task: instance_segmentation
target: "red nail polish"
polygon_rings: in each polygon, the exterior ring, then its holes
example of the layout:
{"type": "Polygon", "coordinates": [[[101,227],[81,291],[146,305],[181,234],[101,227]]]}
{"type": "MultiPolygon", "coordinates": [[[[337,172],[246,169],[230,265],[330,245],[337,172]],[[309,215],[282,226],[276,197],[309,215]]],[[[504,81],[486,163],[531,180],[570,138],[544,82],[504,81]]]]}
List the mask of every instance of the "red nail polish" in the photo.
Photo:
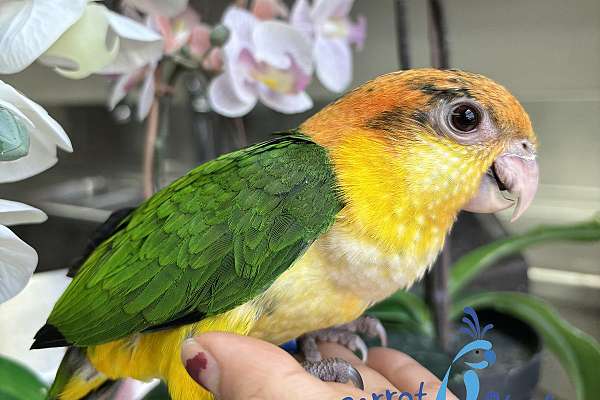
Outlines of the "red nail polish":
{"type": "Polygon", "coordinates": [[[208,362],[206,355],[202,352],[198,352],[193,358],[186,360],[185,367],[189,375],[198,383],[203,384],[200,380],[200,376],[203,370],[206,370],[208,362]]]}

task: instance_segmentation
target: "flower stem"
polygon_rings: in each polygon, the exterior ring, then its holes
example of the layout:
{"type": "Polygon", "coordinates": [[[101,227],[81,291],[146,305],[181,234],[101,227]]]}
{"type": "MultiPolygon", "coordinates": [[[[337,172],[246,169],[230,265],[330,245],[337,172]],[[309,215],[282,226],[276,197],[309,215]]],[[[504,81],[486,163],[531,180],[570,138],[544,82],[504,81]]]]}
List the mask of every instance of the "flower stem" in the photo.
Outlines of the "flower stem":
{"type": "Polygon", "coordinates": [[[144,198],[148,198],[160,188],[160,181],[166,146],[166,142],[170,127],[171,100],[175,85],[177,80],[185,70],[183,66],[176,64],[163,85],[161,78],[161,72],[162,68],[158,67],[155,77],[156,95],[153,101],[146,125],[146,138],[144,150],[143,171],[143,192],[144,198]]]}
{"type": "Polygon", "coordinates": [[[155,192],[155,185],[154,187],[155,180],[154,176],[156,171],[154,170],[155,166],[154,160],[156,141],[158,133],[158,125],[159,103],[158,98],[154,98],[146,123],[146,137],[144,150],[143,171],[143,192],[144,198],[148,198],[155,192]]]}

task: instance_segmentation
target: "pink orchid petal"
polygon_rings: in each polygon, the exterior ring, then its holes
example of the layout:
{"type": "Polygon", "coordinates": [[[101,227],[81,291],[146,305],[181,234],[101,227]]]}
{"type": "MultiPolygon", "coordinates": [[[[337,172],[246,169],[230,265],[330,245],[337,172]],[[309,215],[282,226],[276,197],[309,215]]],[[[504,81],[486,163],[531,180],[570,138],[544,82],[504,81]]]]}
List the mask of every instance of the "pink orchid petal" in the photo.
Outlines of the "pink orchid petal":
{"type": "Polygon", "coordinates": [[[259,95],[261,102],[271,109],[287,114],[300,113],[308,110],[313,107],[313,102],[306,92],[302,92],[295,94],[283,94],[264,89],[266,90],[260,90],[259,95]]]}
{"type": "Polygon", "coordinates": [[[280,17],[284,18],[288,16],[289,11],[286,5],[280,0],[254,0],[252,4],[251,11],[258,19],[265,20],[269,20],[274,19],[280,17]]]}
{"type": "Polygon", "coordinates": [[[350,46],[345,39],[328,39],[320,37],[316,39],[314,51],[316,67],[316,74],[320,81],[328,90],[339,93],[346,89],[351,82],[352,76],[352,55],[350,46]]]}
{"type": "Polygon", "coordinates": [[[204,56],[205,52],[210,48],[210,36],[211,30],[209,26],[205,24],[200,24],[193,27],[189,39],[188,44],[188,48],[191,56],[197,59],[199,59],[204,56]]]}
{"type": "Polygon", "coordinates": [[[183,12],[175,17],[175,20],[183,22],[186,26],[191,28],[196,25],[200,24],[201,21],[200,14],[197,13],[194,8],[188,6],[183,12]]]}
{"type": "Polygon", "coordinates": [[[211,106],[214,111],[224,116],[233,118],[245,115],[253,109],[257,101],[256,94],[254,98],[248,101],[237,96],[230,74],[226,72],[213,79],[209,85],[208,96],[211,106]]]}
{"type": "Polygon", "coordinates": [[[316,0],[313,7],[311,14],[312,19],[316,24],[320,24],[333,17],[342,18],[347,17],[353,5],[354,0],[316,0]]]}
{"type": "Polygon", "coordinates": [[[139,96],[137,108],[137,119],[142,122],[148,115],[152,106],[154,100],[155,94],[155,71],[158,63],[154,63],[147,68],[147,69],[142,87],[140,91],[139,96]]]}
{"type": "Polygon", "coordinates": [[[361,15],[357,18],[357,22],[350,25],[350,31],[348,35],[348,39],[349,43],[355,45],[358,51],[363,49],[366,38],[367,32],[367,21],[365,16],[361,15]]]}
{"type": "Polygon", "coordinates": [[[108,106],[109,110],[113,110],[120,101],[124,99],[128,92],[127,88],[128,88],[130,82],[135,75],[137,71],[126,74],[121,75],[117,80],[111,89],[111,93],[108,100],[108,106]]]}
{"type": "Polygon", "coordinates": [[[224,63],[222,50],[219,48],[213,48],[205,59],[203,65],[206,70],[213,71],[218,71],[222,70],[224,63]]]}
{"type": "Polygon", "coordinates": [[[164,16],[157,15],[153,17],[153,24],[161,34],[163,38],[164,42],[164,50],[166,54],[172,54],[177,45],[175,36],[173,32],[170,19],[164,16]]]}
{"type": "Polygon", "coordinates": [[[291,68],[292,58],[306,74],[312,74],[313,67],[312,58],[312,45],[302,33],[288,24],[278,21],[266,21],[257,25],[253,33],[253,37],[255,46],[254,56],[257,60],[266,62],[279,69],[286,69],[291,68]]]}

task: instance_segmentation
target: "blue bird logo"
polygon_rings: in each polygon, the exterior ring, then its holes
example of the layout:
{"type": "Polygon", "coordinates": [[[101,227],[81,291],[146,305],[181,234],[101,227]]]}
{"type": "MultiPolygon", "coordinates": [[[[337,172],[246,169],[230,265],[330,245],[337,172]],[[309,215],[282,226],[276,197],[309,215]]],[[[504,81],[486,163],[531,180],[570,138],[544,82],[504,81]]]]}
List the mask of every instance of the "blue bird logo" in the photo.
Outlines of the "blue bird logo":
{"type": "Polygon", "coordinates": [[[442,400],[446,399],[446,394],[449,377],[453,365],[466,355],[474,352],[476,355],[483,351],[483,360],[479,362],[472,362],[462,361],[470,368],[463,374],[463,382],[465,386],[467,395],[466,400],[477,400],[480,387],[479,382],[479,378],[476,371],[484,369],[494,364],[496,360],[496,355],[492,348],[492,342],[483,339],[484,335],[493,328],[493,324],[487,324],[482,330],[480,326],[478,317],[474,309],[467,306],[464,310],[465,316],[461,319],[465,326],[461,327],[460,332],[469,335],[473,340],[463,346],[455,356],[446,373],[442,382],[440,389],[437,394],[436,400],[442,400]]]}

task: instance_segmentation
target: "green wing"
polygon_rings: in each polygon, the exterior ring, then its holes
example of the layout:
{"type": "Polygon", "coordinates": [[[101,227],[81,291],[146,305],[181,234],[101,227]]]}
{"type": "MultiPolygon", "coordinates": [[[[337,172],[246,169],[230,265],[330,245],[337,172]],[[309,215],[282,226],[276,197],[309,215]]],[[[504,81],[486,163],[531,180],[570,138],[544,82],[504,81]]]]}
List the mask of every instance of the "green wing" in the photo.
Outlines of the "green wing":
{"type": "Polygon", "coordinates": [[[81,346],[103,343],[154,327],[161,326],[194,315],[196,319],[230,310],[261,293],[304,252],[317,237],[329,228],[342,205],[337,195],[335,179],[326,150],[303,136],[286,136],[226,155],[200,166],[149,199],[123,221],[118,231],[93,252],[55,306],[45,327],[37,334],[35,347],[61,345],[55,340],[61,336],[66,343],[81,346]]]}

